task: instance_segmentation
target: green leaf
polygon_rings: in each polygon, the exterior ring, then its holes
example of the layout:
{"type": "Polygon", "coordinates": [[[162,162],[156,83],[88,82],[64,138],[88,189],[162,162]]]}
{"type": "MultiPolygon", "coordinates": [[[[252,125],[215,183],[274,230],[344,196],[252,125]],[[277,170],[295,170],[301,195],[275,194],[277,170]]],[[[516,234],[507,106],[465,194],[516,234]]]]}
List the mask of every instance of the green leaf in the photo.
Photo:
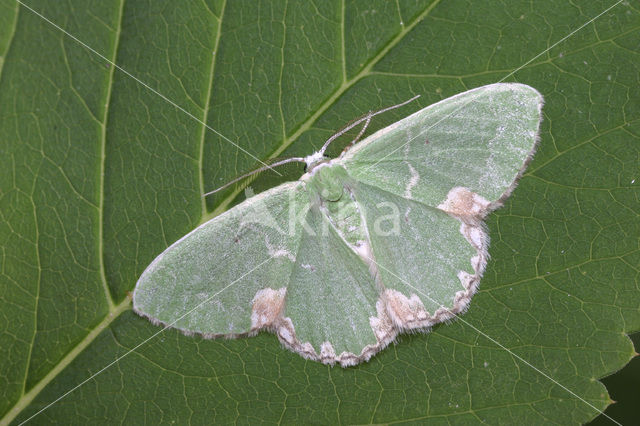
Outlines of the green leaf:
{"type": "MultiPolygon", "coordinates": [[[[569,35],[612,5],[614,0],[573,3],[549,1],[525,2],[402,1],[313,2],[27,1],[27,5],[96,51],[92,52],[14,0],[0,0],[0,360],[0,411],[4,422],[24,421],[96,373],[101,372],[38,415],[36,421],[67,423],[163,422],[368,423],[400,422],[579,423],[590,420],[611,401],[598,379],[623,367],[634,353],[626,333],[640,329],[639,239],[640,159],[640,11],[634,2],[621,2],[574,34],[569,35]],[[133,313],[127,295],[150,260],[199,223],[241,199],[242,184],[204,202],[201,195],[271,157],[310,154],[347,121],[369,111],[420,95],[420,101],[375,118],[371,132],[452,94],[504,79],[534,86],[546,97],[541,139],[537,155],[506,205],[488,217],[491,261],[468,312],[454,322],[436,327],[431,334],[406,336],[365,364],[346,369],[326,367],[283,349],[272,334],[249,339],[210,341],[159,328],[133,313]],[[202,120],[232,142],[204,127],[202,120]]],[[[267,172],[250,186],[267,188],[285,179],[267,172]]]]}

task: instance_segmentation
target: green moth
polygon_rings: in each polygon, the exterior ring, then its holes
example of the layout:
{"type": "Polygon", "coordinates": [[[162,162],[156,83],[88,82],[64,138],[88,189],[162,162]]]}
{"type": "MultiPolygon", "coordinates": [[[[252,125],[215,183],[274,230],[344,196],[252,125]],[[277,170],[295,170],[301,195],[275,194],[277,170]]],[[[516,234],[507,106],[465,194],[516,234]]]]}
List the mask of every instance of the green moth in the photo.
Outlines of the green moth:
{"type": "Polygon", "coordinates": [[[367,361],[405,331],[423,331],[466,310],[477,288],[487,261],[489,240],[483,221],[487,214],[503,204],[534,154],[541,118],[542,96],[530,86],[509,83],[488,85],[462,93],[423,109],[371,135],[333,159],[324,158],[324,149],[303,159],[307,164],[307,171],[298,181],[286,183],[252,197],[192,231],[160,254],[139,278],[133,296],[134,311],[153,322],[209,338],[251,336],[263,330],[274,332],[285,347],[307,358],[329,364],[348,366],[367,361]]]}

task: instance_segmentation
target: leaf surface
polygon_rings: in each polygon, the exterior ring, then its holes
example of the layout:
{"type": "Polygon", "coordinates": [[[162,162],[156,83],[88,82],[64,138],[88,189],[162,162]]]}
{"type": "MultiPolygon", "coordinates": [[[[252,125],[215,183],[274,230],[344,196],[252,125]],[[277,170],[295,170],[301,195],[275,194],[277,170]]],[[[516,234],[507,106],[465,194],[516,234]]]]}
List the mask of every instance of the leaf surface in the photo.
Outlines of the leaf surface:
{"type": "MultiPolygon", "coordinates": [[[[505,79],[537,88],[546,98],[539,151],[505,207],[488,216],[491,261],[468,312],[453,323],[436,327],[431,334],[405,336],[366,364],[348,369],[326,367],[283,349],[273,335],[263,334],[251,339],[208,341],[165,330],[34,418],[39,422],[148,423],[190,422],[339,423],[398,422],[583,423],[610,402],[605,388],[597,379],[623,367],[634,353],[626,333],[640,329],[639,241],[640,35],[640,11],[634,2],[622,2],[563,41],[568,35],[615,3],[611,0],[580,3],[487,1],[479,4],[456,0],[401,2],[223,2],[26,1],[27,5],[105,57],[100,58],[14,0],[0,0],[0,360],[0,409],[4,422],[25,420],[162,329],[132,313],[127,295],[144,269],[165,248],[206,219],[242,199],[242,185],[204,201],[200,196],[271,157],[310,154],[350,119],[421,94],[420,101],[375,118],[371,132],[425,106],[465,90],[505,79]]],[[[250,184],[255,191],[298,176],[268,172],[250,184]]]]}

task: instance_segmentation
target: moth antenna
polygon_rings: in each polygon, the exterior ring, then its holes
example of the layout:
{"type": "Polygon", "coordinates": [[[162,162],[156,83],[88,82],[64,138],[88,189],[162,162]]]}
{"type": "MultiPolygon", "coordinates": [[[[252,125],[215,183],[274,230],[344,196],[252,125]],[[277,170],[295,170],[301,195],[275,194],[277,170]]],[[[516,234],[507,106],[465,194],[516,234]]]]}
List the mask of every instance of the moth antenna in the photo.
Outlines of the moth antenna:
{"type": "Polygon", "coordinates": [[[369,123],[372,117],[383,113],[403,106],[411,102],[420,97],[420,95],[416,95],[408,100],[401,103],[397,104],[374,111],[367,114],[355,120],[347,125],[329,138],[325,143],[319,152],[323,155],[325,151],[328,147],[333,141],[361,123],[366,121],[366,123],[363,129],[356,139],[355,141],[351,142],[351,145],[361,137],[369,123]]]}
{"type": "Polygon", "coordinates": [[[288,163],[297,162],[305,162],[305,159],[301,157],[292,157],[275,162],[258,168],[239,176],[223,185],[212,191],[203,194],[202,197],[206,197],[207,196],[218,192],[248,177],[253,175],[288,163]]]}
{"type": "Polygon", "coordinates": [[[366,121],[358,135],[343,149],[343,153],[353,146],[362,136],[370,123],[371,119],[372,116],[369,114],[366,121]]]}
{"type": "MultiPolygon", "coordinates": [[[[363,127],[355,139],[349,144],[345,150],[357,142],[362,136],[366,130],[372,118],[387,111],[401,107],[420,97],[420,95],[416,95],[410,99],[401,103],[380,109],[375,111],[371,111],[365,115],[351,122],[342,129],[330,137],[325,143],[319,152],[322,156],[328,147],[333,141],[361,123],[365,123],[363,127]]],[[[305,159],[301,157],[293,157],[270,164],[267,164],[235,178],[214,190],[206,193],[201,196],[205,197],[218,192],[250,176],[281,165],[293,162],[302,162],[306,163],[305,159]]]]}

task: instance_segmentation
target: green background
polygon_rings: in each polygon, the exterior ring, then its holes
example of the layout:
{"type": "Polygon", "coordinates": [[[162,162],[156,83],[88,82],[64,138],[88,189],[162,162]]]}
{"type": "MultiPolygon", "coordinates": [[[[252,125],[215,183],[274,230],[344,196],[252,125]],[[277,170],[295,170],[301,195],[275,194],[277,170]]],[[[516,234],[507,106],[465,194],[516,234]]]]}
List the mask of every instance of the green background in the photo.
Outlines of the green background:
{"type": "MultiPolygon", "coordinates": [[[[242,199],[243,184],[203,201],[202,195],[271,157],[310,154],[346,122],[368,111],[421,95],[417,102],[375,118],[371,132],[429,104],[474,87],[503,80],[529,84],[545,95],[541,141],[536,157],[505,207],[488,217],[492,259],[464,321],[438,326],[429,335],[405,335],[365,365],[346,369],[309,362],[282,348],[273,334],[238,340],[207,341],[168,330],[158,335],[33,419],[37,423],[297,423],[474,423],[584,423],[611,401],[600,378],[622,368],[635,353],[626,334],[640,329],[640,165],[640,10],[636,2],[622,2],[554,47],[550,47],[611,6],[616,1],[322,1],[125,1],[105,0],[28,1],[24,2],[105,57],[100,57],[13,0],[0,1],[0,417],[0,422],[23,421],[161,330],[131,312],[128,296],[141,272],[163,249],[202,222],[242,199]],[[551,381],[510,354],[516,354],[558,382],[551,381]],[[204,127],[203,122],[239,145],[241,149],[204,127]],[[505,346],[509,353],[476,331],[474,327],[505,346]]],[[[284,178],[267,172],[250,185],[256,191],[299,176],[299,171],[286,169],[284,178]]]]}

